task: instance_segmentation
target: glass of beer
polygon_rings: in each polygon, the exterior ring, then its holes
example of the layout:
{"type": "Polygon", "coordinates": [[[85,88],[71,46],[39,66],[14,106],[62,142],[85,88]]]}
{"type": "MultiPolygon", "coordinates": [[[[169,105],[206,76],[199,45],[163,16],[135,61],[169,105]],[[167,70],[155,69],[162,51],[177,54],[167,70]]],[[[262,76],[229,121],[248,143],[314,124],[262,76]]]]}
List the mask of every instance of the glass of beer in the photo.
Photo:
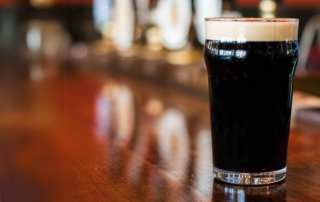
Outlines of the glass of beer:
{"type": "Polygon", "coordinates": [[[286,175],[287,154],[292,103],[292,88],[295,69],[298,60],[299,50],[297,39],[299,19],[257,18],[206,18],[206,40],[204,54],[208,74],[213,152],[214,176],[219,180],[230,183],[248,185],[260,185],[273,183],[283,180],[286,175]]]}

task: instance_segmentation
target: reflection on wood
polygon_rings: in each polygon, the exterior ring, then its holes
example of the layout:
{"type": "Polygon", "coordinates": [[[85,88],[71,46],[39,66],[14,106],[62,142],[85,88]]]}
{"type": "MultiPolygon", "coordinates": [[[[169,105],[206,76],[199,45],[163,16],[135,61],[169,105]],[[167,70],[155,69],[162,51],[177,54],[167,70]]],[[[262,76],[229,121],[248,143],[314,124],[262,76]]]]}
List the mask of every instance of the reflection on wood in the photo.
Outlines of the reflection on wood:
{"type": "Polygon", "coordinates": [[[317,201],[320,196],[320,146],[320,129],[313,126],[297,123],[290,136],[288,163],[288,172],[286,180],[277,184],[259,187],[245,187],[229,185],[213,180],[211,157],[209,106],[206,100],[165,86],[150,82],[110,73],[106,75],[84,74],[63,76],[29,85],[25,82],[17,82],[8,92],[8,87],[1,85],[1,92],[1,106],[11,106],[0,114],[0,185],[2,201],[44,201],[116,201],[224,201],[317,201]],[[124,88],[122,99],[113,98],[114,88],[124,88]],[[29,116],[36,111],[42,112],[36,116],[29,116]],[[115,121],[127,121],[116,126],[115,121]],[[121,107],[115,107],[120,99],[121,107]],[[124,140],[129,142],[123,145],[124,140]],[[115,113],[116,109],[121,115],[115,113]]]}

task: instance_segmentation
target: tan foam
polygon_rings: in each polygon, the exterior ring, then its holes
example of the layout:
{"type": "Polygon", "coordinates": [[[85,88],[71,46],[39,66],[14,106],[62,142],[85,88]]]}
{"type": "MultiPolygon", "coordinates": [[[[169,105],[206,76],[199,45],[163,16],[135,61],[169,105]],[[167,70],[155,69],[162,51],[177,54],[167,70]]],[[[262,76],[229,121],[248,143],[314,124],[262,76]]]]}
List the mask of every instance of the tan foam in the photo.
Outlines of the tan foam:
{"type": "Polygon", "coordinates": [[[245,21],[214,21],[206,20],[206,39],[214,40],[231,41],[243,41],[241,42],[250,41],[276,41],[297,40],[298,30],[298,22],[283,22],[285,21],[277,22],[267,22],[245,21]]]}

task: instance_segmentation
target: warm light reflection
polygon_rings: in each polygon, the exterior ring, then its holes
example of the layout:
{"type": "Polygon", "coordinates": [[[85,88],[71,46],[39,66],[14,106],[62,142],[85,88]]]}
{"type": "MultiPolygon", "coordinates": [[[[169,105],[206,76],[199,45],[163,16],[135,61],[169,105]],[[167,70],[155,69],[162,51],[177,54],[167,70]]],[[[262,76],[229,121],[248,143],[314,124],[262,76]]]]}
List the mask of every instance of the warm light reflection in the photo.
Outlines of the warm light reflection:
{"type": "Polygon", "coordinates": [[[96,132],[103,135],[110,135],[111,132],[114,132],[116,142],[120,144],[125,145],[129,144],[133,134],[134,126],[134,100],[133,95],[131,91],[127,86],[118,84],[113,82],[109,82],[104,85],[100,95],[97,96],[96,101],[95,111],[96,117],[96,132]],[[111,120],[113,121],[111,124],[111,120]]]}
{"type": "Polygon", "coordinates": [[[276,5],[275,1],[271,0],[265,0],[261,1],[261,2],[259,6],[261,10],[262,11],[267,13],[274,12],[276,9],[276,5]]]}
{"type": "Polygon", "coordinates": [[[267,18],[275,18],[276,17],[275,14],[271,13],[266,13],[262,15],[262,17],[267,18]]]}
{"type": "Polygon", "coordinates": [[[115,101],[115,112],[116,117],[115,121],[116,127],[116,133],[118,141],[121,143],[128,144],[131,139],[132,134],[133,136],[134,122],[134,100],[133,95],[131,91],[127,86],[121,85],[119,88],[115,101]]]}
{"type": "Polygon", "coordinates": [[[109,135],[110,131],[112,116],[112,100],[114,95],[112,91],[113,87],[114,84],[110,83],[106,84],[105,84],[100,94],[96,97],[95,108],[95,121],[96,127],[95,129],[98,134],[105,135],[109,135]]]}
{"type": "Polygon", "coordinates": [[[261,12],[261,17],[266,18],[275,18],[275,13],[277,5],[275,1],[273,0],[262,0],[260,3],[259,7],[261,12]]]}
{"type": "Polygon", "coordinates": [[[42,37],[43,35],[42,49],[43,55],[48,58],[55,58],[59,55],[63,57],[66,52],[69,46],[70,42],[70,37],[69,35],[61,23],[57,21],[47,21],[42,23],[42,37]]]}
{"type": "Polygon", "coordinates": [[[159,30],[157,27],[149,27],[151,28],[147,29],[146,33],[146,37],[148,44],[148,48],[154,51],[157,51],[162,49],[161,40],[159,30]]]}
{"type": "Polygon", "coordinates": [[[54,2],[54,0],[29,0],[30,4],[34,7],[39,8],[47,8],[53,6],[54,2]]]}
{"type": "Polygon", "coordinates": [[[110,22],[104,24],[101,28],[101,32],[102,36],[106,39],[111,39],[115,37],[116,31],[115,27],[116,27],[114,22],[110,21],[110,22]]]}
{"type": "Polygon", "coordinates": [[[195,143],[196,154],[195,169],[195,179],[196,177],[198,184],[195,186],[197,186],[197,190],[204,191],[205,191],[203,185],[205,183],[207,184],[206,187],[208,190],[212,190],[212,184],[213,176],[212,169],[213,171],[212,156],[212,150],[211,133],[210,129],[203,129],[198,132],[197,137],[195,143]]]}
{"type": "Polygon", "coordinates": [[[176,65],[186,65],[191,63],[191,62],[196,60],[200,56],[195,52],[191,53],[190,51],[175,51],[177,52],[172,52],[168,53],[167,57],[167,61],[171,64],[176,65]]]}
{"type": "Polygon", "coordinates": [[[37,53],[36,57],[42,57],[47,60],[54,59],[50,61],[50,64],[61,61],[61,58],[65,57],[67,50],[69,47],[70,39],[69,35],[60,22],[53,20],[47,21],[31,21],[28,26],[26,34],[26,45],[29,51],[34,55],[37,53]]]}
{"type": "Polygon", "coordinates": [[[224,10],[221,16],[222,17],[243,17],[243,15],[240,11],[234,10],[224,10]]]}
{"type": "Polygon", "coordinates": [[[151,116],[157,116],[161,114],[163,110],[163,102],[162,104],[161,100],[157,99],[149,99],[147,103],[145,109],[146,113],[151,116]]]}
{"type": "Polygon", "coordinates": [[[187,129],[186,120],[184,115],[179,111],[175,109],[167,109],[158,120],[157,134],[158,136],[158,146],[161,158],[165,162],[169,164],[168,169],[173,171],[179,171],[179,177],[184,177],[189,160],[189,135],[187,129]]]}
{"type": "Polygon", "coordinates": [[[40,65],[41,64],[36,63],[35,64],[31,64],[29,68],[29,73],[30,79],[34,82],[39,82],[43,80],[44,78],[44,71],[40,65]]]}
{"type": "Polygon", "coordinates": [[[196,170],[208,170],[212,171],[213,170],[212,159],[212,148],[211,135],[211,131],[207,129],[208,130],[203,129],[205,130],[202,130],[198,133],[196,142],[197,160],[197,167],[200,168],[196,170]]]}

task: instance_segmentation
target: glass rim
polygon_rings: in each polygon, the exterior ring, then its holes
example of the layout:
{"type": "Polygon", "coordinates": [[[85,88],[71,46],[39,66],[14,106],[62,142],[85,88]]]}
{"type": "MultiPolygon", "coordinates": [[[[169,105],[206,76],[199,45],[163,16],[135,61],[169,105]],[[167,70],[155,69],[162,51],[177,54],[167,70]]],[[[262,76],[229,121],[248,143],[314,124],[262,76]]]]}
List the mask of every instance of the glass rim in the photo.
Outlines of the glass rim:
{"type": "Polygon", "coordinates": [[[209,17],[205,18],[205,21],[212,21],[219,22],[219,21],[226,22],[224,21],[233,22],[299,22],[299,19],[295,18],[257,18],[251,17],[253,18],[243,17],[209,17]]]}

